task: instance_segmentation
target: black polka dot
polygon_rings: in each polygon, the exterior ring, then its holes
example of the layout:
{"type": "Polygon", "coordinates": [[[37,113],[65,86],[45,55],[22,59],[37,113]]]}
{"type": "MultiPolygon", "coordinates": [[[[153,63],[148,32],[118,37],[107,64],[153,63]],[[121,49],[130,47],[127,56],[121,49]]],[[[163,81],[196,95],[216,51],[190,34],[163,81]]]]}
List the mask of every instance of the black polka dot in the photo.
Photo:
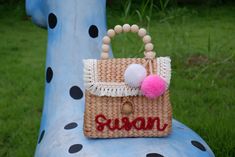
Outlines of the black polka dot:
{"type": "Polygon", "coordinates": [[[151,154],[147,154],[146,157],[165,157],[161,155],[156,153],[149,153],[151,154]]]}
{"type": "Polygon", "coordinates": [[[48,66],[46,73],[46,79],[47,83],[50,83],[53,77],[53,71],[50,66],[49,68],[48,66]]]}
{"type": "Polygon", "coordinates": [[[74,99],[81,99],[83,97],[83,93],[81,89],[77,86],[73,86],[70,90],[70,96],[74,99]]]}
{"type": "Polygon", "coordinates": [[[57,18],[55,14],[51,13],[50,13],[48,17],[48,23],[50,28],[53,29],[56,27],[57,23],[57,18]]]}
{"type": "Polygon", "coordinates": [[[68,151],[70,152],[68,153],[74,154],[72,153],[76,153],[80,151],[82,151],[80,150],[84,147],[80,144],[77,144],[73,145],[70,147],[68,151]]]}
{"type": "Polygon", "coordinates": [[[38,144],[41,142],[44,136],[45,132],[45,130],[43,130],[40,135],[38,142],[38,144]]]}
{"type": "Polygon", "coordinates": [[[89,29],[89,35],[93,38],[94,38],[98,37],[99,31],[97,27],[98,26],[92,25],[91,25],[89,29]]]}
{"type": "Polygon", "coordinates": [[[202,151],[206,151],[206,149],[200,142],[196,141],[191,141],[192,145],[196,147],[202,151]]]}
{"type": "Polygon", "coordinates": [[[77,123],[73,122],[68,124],[63,128],[67,130],[68,130],[76,128],[78,125],[77,123]]]}

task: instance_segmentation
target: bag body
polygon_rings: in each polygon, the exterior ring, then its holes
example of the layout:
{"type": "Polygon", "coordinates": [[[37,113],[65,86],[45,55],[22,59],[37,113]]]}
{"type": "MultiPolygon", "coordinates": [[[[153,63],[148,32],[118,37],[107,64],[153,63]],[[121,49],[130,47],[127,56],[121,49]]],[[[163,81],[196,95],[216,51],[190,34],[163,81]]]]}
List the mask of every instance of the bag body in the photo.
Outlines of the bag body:
{"type": "MultiPolygon", "coordinates": [[[[84,135],[90,138],[109,138],[132,137],[160,137],[168,135],[171,131],[172,127],[172,109],[171,107],[168,88],[170,84],[171,72],[170,58],[165,57],[151,58],[152,59],[146,58],[146,53],[144,58],[128,58],[108,59],[106,55],[102,55],[102,60],[90,59],[84,60],[84,70],[85,94],[85,103],[84,126],[84,135]],[[149,75],[153,73],[161,77],[166,82],[167,88],[160,96],[150,100],[148,97],[144,96],[139,87],[130,87],[125,81],[124,74],[129,65],[136,64],[145,66],[147,74],[149,75]]],[[[104,50],[108,50],[103,48],[104,50]]]]}

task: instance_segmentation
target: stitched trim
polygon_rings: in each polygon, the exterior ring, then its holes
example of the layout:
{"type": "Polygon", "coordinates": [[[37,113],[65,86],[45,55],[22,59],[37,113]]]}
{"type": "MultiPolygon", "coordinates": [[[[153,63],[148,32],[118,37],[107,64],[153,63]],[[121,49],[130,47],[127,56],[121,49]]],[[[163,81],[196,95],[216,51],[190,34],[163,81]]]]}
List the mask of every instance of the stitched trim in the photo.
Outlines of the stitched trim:
{"type": "MultiPolygon", "coordinates": [[[[85,89],[91,93],[92,94],[99,96],[110,96],[114,97],[133,96],[142,95],[140,89],[138,88],[133,88],[127,85],[123,82],[119,83],[113,82],[99,82],[98,78],[97,69],[97,60],[95,59],[88,59],[83,61],[84,65],[84,79],[85,89]]],[[[157,74],[164,79],[167,83],[167,87],[169,87],[170,83],[171,73],[171,61],[169,57],[160,57],[158,58],[157,59],[157,74]]]]}

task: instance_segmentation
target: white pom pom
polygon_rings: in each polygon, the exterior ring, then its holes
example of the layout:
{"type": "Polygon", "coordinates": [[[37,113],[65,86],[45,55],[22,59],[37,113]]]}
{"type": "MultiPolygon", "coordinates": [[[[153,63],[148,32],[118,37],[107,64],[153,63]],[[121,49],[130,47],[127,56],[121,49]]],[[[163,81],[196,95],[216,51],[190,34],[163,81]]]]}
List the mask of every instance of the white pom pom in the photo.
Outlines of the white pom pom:
{"type": "Polygon", "coordinates": [[[131,87],[140,87],[142,82],[147,75],[147,71],[146,71],[145,67],[139,64],[132,64],[128,66],[124,74],[124,77],[125,83],[131,87]]]}

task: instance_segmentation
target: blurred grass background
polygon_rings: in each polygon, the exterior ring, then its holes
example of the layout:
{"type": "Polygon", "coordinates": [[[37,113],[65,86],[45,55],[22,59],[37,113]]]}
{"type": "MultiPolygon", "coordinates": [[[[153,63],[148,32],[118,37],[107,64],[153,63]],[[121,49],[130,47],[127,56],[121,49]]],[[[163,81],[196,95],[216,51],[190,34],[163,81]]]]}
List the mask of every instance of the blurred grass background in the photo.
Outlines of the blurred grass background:
{"type": "MultiPolygon", "coordinates": [[[[147,28],[153,38],[153,42],[158,56],[170,56],[172,60],[172,68],[173,70],[171,87],[171,99],[174,111],[174,118],[187,125],[199,134],[209,145],[217,157],[235,157],[235,93],[235,3],[221,0],[207,0],[204,4],[197,1],[190,1],[190,3],[184,3],[188,0],[174,1],[169,1],[137,0],[133,1],[129,0],[122,0],[120,1],[108,1],[107,13],[108,25],[109,29],[117,24],[136,23],[147,28]]],[[[45,74],[44,74],[47,34],[46,30],[41,29],[34,25],[25,15],[23,1],[21,0],[17,3],[13,0],[9,1],[0,0],[0,117],[0,157],[29,157],[33,156],[36,146],[39,127],[42,111],[45,74]]],[[[115,57],[142,57],[143,45],[138,37],[132,34],[120,35],[115,38],[112,45],[115,57]]]]}

